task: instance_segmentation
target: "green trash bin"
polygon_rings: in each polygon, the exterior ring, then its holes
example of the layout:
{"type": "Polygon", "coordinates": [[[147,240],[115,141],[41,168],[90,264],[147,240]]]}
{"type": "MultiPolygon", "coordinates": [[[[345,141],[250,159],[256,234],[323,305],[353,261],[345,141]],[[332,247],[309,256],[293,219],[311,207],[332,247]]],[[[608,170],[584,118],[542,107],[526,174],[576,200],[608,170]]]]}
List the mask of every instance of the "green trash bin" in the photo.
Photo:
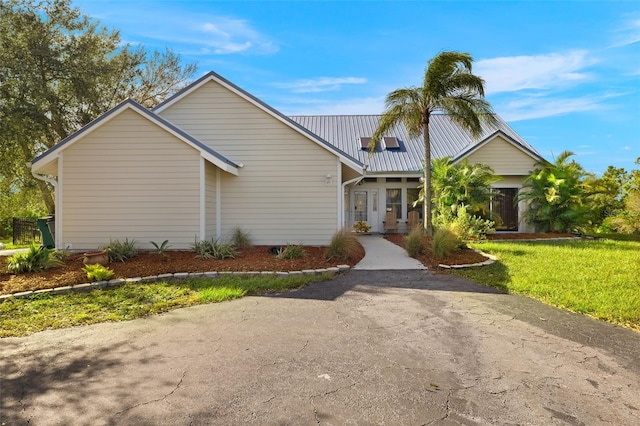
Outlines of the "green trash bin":
{"type": "Polygon", "coordinates": [[[55,248],[55,244],[54,239],[51,233],[47,224],[47,218],[37,218],[37,224],[42,236],[42,245],[48,249],[55,248]]]}

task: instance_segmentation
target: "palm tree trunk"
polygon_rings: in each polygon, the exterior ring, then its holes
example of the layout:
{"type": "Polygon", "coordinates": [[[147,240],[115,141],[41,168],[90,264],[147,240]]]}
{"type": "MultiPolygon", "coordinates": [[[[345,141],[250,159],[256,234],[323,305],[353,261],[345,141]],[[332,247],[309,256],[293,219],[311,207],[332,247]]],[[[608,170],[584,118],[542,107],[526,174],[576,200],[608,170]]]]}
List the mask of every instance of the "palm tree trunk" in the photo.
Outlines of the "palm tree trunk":
{"type": "Polygon", "coordinates": [[[433,236],[432,215],[432,200],[431,177],[431,160],[430,145],[429,122],[429,114],[427,113],[424,118],[423,127],[424,149],[424,188],[425,198],[423,206],[424,208],[424,217],[423,221],[424,225],[424,235],[429,236],[433,236]]]}

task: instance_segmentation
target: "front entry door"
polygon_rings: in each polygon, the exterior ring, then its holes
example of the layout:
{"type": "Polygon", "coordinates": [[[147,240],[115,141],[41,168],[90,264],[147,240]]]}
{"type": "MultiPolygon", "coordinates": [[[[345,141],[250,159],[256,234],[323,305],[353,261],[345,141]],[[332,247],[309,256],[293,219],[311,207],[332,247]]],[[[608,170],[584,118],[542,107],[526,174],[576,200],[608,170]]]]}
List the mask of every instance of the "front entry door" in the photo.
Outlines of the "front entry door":
{"type": "Polygon", "coordinates": [[[358,189],[353,191],[353,208],[352,215],[354,223],[361,221],[368,223],[371,227],[371,232],[379,232],[379,227],[377,213],[377,203],[378,191],[375,189],[358,189]]]}

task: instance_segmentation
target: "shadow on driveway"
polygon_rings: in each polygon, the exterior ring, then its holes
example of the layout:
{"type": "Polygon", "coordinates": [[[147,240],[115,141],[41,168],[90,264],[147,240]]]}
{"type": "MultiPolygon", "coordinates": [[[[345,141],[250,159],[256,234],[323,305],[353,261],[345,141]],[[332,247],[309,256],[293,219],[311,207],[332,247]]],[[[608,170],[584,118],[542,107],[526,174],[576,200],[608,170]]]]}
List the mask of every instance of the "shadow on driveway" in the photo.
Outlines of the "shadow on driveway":
{"type": "Polygon", "coordinates": [[[348,291],[353,291],[356,287],[367,286],[366,290],[361,288],[356,291],[367,291],[372,293],[376,292],[375,288],[391,288],[463,292],[502,295],[507,294],[492,287],[479,285],[472,282],[452,275],[438,274],[424,270],[352,270],[347,273],[339,276],[333,280],[311,284],[299,290],[284,293],[266,294],[265,297],[278,297],[299,299],[334,300],[341,296],[348,291]]]}

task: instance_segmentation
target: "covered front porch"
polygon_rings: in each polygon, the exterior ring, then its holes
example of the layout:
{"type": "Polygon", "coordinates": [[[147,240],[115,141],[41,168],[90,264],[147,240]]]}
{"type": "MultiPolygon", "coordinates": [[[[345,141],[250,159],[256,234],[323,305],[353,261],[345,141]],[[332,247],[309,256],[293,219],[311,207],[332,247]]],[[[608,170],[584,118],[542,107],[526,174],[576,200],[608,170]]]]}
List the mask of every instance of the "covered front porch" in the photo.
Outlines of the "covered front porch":
{"type": "MultiPolygon", "coordinates": [[[[348,228],[352,228],[354,224],[361,221],[367,223],[371,228],[370,232],[377,233],[383,233],[392,227],[392,232],[407,233],[410,229],[410,214],[416,215],[421,224],[423,220],[423,207],[422,203],[414,205],[419,196],[420,174],[401,176],[394,175],[367,176],[355,181],[351,184],[345,186],[344,199],[343,225],[348,228]],[[395,216],[396,226],[385,226],[385,221],[395,216]]],[[[528,227],[519,221],[519,210],[524,207],[517,204],[516,197],[520,187],[507,178],[504,182],[500,182],[494,186],[494,190],[501,195],[492,199],[489,206],[497,231],[526,232],[528,227]]]]}

